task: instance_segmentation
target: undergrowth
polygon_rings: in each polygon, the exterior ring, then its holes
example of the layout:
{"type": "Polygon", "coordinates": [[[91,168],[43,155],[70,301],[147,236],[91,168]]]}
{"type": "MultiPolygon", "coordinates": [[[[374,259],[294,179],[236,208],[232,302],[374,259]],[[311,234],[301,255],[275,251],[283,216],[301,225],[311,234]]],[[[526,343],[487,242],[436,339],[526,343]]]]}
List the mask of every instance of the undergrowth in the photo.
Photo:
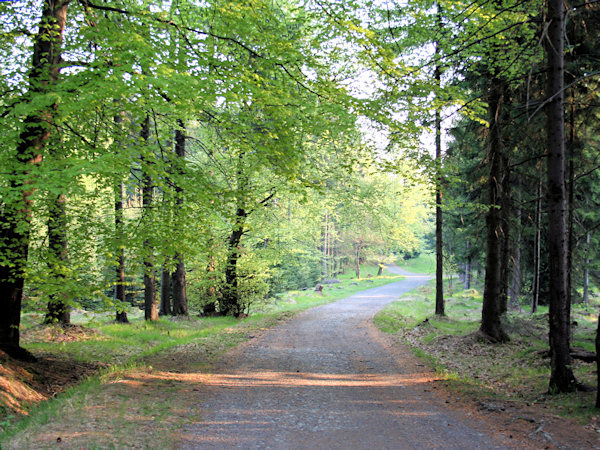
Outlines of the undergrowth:
{"type": "MultiPolygon", "coordinates": [[[[574,417],[583,423],[597,418],[598,410],[594,408],[595,392],[578,392],[570,394],[549,395],[550,360],[548,356],[548,308],[542,305],[534,315],[528,313],[526,304],[518,311],[510,310],[503,324],[511,337],[510,342],[503,344],[490,344],[481,340],[477,334],[481,319],[482,292],[480,286],[467,290],[459,289],[455,280],[454,291],[445,285],[446,301],[444,317],[435,316],[435,288],[432,282],[402,297],[379,312],[375,317],[375,323],[382,330],[399,336],[412,347],[417,355],[425,358],[434,368],[448,377],[455,388],[478,397],[482,395],[492,398],[520,402],[531,405],[537,405],[557,413],[574,417]]],[[[572,347],[593,351],[598,304],[594,303],[588,306],[574,305],[572,313],[573,325],[572,347]]],[[[592,386],[596,385],[595,364],[574,360],[573,369],[578,381],[592,386]]]]}

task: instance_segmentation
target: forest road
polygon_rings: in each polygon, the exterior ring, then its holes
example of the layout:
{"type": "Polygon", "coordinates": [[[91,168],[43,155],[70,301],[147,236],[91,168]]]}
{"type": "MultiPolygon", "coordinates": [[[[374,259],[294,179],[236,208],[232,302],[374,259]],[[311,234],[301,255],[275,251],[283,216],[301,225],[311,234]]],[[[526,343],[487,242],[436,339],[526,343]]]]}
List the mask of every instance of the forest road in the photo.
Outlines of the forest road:
{"type": "Polygon", "coordinates": [[[404,349],[398,350],[371,322],[377,311],[403,294],[427,282],[431,277],[408,273],[394,266],[390,270],[408,276],[402,281],[364,291],[342,300],[306,311],[229,352],[206,377],[205,399],[192,414],[194,421],[183,429],[180,444],[184,448],[303,449],[420,449],[433,448],[456,449],[512,447],[504,436],[485,433],[485,425],[463,411],[450,409],[431,388],[436,376],[404,349]]]}

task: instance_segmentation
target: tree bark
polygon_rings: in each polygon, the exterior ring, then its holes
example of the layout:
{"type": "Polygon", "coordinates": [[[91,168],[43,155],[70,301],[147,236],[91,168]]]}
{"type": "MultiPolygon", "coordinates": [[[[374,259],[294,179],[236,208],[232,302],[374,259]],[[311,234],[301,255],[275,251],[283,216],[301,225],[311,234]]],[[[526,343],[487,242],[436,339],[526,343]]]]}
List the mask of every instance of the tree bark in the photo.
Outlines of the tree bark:
{"type": "Polygon", "coordinates": [[[328,243],[329,239],[328,234],[329,211],[326,211],[323,219],[322,232],[322,247],[321,251],[322,257],[322,278],[326,280],[329,276],[328,253],[328,243]]]}
{"type": "MultiPolygon", "coordinates": [[[[184,255],[179,251],[177,251],[174,258],[176,263],[175,270],[172,275],[173,315],[188,315],[188,303],[186,285],[186,279],[184,255]]],[[[186,129],[183,120],[178,119],[178,126],[175,133],[175,150],[177,159],[178,174],[181,180],[184,174],[184,165],[186,154],[186,140],[185,133],[186,129]]],[[[181,228],[181,216],[184,203],[184,191],[180,182],[176,182],[176,196],[175,200],[176,210],[175,212],[177,219],[178,228],[181,228]]]]}
{"type": "Polygon", "coordinates": [[[171,272],[169,271],[169,267],[165,264],[162,269],[161,276],[161,295],[159,311],[159,315],[171,315],[173,311],[171,304],[172,285],[171,284],[171,272]]]}
{"type": "Polygon", "coordinates": [[[583,304],[587,306],[589,302],[589,270],[590,258],[589,258],[591,238],[591,233],[588,231],[586,235],[586,252],[584,270],[584,275],[583,279],[584,283],[583,288],[583,304]]]}
{"type": "Polygon", "coordinates": [[[519,300],[521,293],[521,261],[522,229],[521,225],[522,213],[520,191],[517,186],[517,197],[516,202],[517,204],[515,213],[516,219],[517,229],[513,245],[512,270],[512,276],[510,288],[510,305],[511,309],[518,309],[520,305],[519,300]]]}
{"type": "Polygon", "coordinates": [[[126,310],[125,309],[126,297],[125,282],[126,284],[125,271],[125,249],[122,243],[123,235],[123,206],[124,184],[120,179],[115,190],[115,201],[114,205],[115,213],[115,235],[119,243],[117,251],[117,263],[115,269],[115,276],[114,298],[117,305],[115,322],[124,323],[129,323],[126,310]]]}
{"type": "Polygon", "coordinates": [[[503,148],[501,148],[502,154],[502,171],[501,208],[500,212],[502,232],[501,236],[502,240],[501,247],[502,251],[501,256],[501,303],[501,314],[506,313],[508,308],[508,294],[510,275],[510,258],[511,254],[510,237],[510,228],[511,217],[510,217],[512,205],[511,200],[511,178],[509,161],[503,148]]]}
{"type": "MultiPolygon", "coordinates": [[[[10,187],[13,192],[18,192],[20,198],[4,199],[4,206],[0,220],[0,253],[3,257],[0,263],[0,303],[2,311],[0,315],[0,349],[15,357],[32,360],[32,355],[20,347],[20,337],[19,332],[24,283],[24,272],[27,261],[30,236],[31,206],[31,196],[33,191],[30,186],[29,173],[32,166],[41,164],[42,160],[41,152],[51,135],[51,129],[56,111],[56,103],[25,117],[16,150],[15,161],[15,173],[19,175],[10,181],[10,187]]],[[[58,81],[61,57],[61,49],[69,2],[45,0],[37,34],[34,39],[32,66],[29,77],[29,96],[43,95],[51,92],[58,81]]]]}
{"type": "Polygon", "coordinates": [[[355,258],[355,274],[357,279],[360,279],[361,272],[360,267],[360,255],[361,245],[360,243],[356,243],[354,244],[355,258]]]}
{"type": "Polygon", "coordinates": [[[504,233],[502,215],[502,193],[504,170],[504,160],[500,132],[503,97],[503,86],[501,81],[497,79],[492,79],[490,84],[489,107],[490,116],[489,145],[489,161],[490,169],[488,183],[488,211],[486,217],[486,254],[485,283],[480,331],[487,336],[494,342],[504,342],[508,340],[508,336],[501,325],[501,316],[504,312],[503,291],[503,270],[502,257],[503,237],[504,233]]]}
{"type": "MultiPolygon", "coordinates": [[[[445,316],[445,307],[443,287],[443,224],[442,201],[442,157],[441,134],[441,117],[440,106],[435,109],[435,136],[436,158],[436,225],[436,293],[435,314],[441,316],[445,316]]],[[[441,73],[440,64],[437,60],[439,57],[439,45],[436,41],[435,48],[436,64],[434,76],[437,88],[441,89],[441,73]]],[[[441,31],[441,16],[440,7],[438,3],[437,8],[437,21],[438,31],[441,31]]]]}
{"type": "Polygon", "coordinates": [[[220,312],[224,315],[230,315],[235,317],[239,317],[243,311],[243,306],[240,301],[238,289],[238,284],[237,265],[241,250],[240,243],[244,233],[245,221],[247,217],[247,212],[243,207],[239,206],[236,212],[236,218],[234,227],[230,235],[228,243],[228,252],[225,271],[225,284],[223,292],[223,297],[221,303],[221,308],[220,312]]]}
{"type": "Polygon", "coordinates": [[[549,271],[550,278],[549,293],[549,319],[550,329],[549,336],[551,355],[551,373],[549,387],[551,393],[573,391],[576,387],[576,381],[571,367],[572,363],[569,344],[570,334],[570,305],[568,301],[568,268],[567,253],[568,235],[566,225],[567,216],[565,162],[564,83],[564,16],[565,12],[563,0],[548,0],[548,7],[548,41],[546,49],[548,59],[547,98],[547,174],[548,190],[547,194],[549,271]]]}
{"type": "Polygon", "coordinates": [[[531,314],[534,314],[537,310],[539,304],[541,269],[541,238],[542,216],[542,201],[543,189],[541,168],[541,164],[538,166],[540,167],[536,202],[535,225],[534,252],[534,276],[532,289],[531,314]]]}
{"type": "Polygon", "coordinates": [[[471,269],[472,271],[471,262],[470,245],[470,241],[466,240],[466,252],[465,273],[464,282],[465,290],[467,290],[471,288],[471,269]]]}
{"type": "MultiPolygon", "coordinates": [[[[150,239],[148,237],[144,242],[144,300],[145,320],[152,321],[158,320],[158,308],[156,294],[156,276],[154,264],[154,249],[150,239]]],[[[149,162],[146,157],[142,156],[142,179],[143,183],[142,190],[142,199],[143,213],[147,218],[151,216],[151,209],[153,205],[153,200],[154,188],[152,178],[148,169],[149,162]]],[[[150,117],[148,114],[143,121],[140,136],[142,139],[143,144],[147,144],[150,133],[150,117]]],[[[147,220],[147,224],[151,221],[147,220]]]]}
{"type": "MultiPolygon", "coordinates": [[[[49,210],[48,229],[48,243],[50,254],[50,263],[49,272],[56,281],[57,286],[61,286],[65,276],[61,268],[67,264],[68,249],[67,234],[67,221],[65,205],[66,201],[66,195],[60,194],[52,200],[49,210]]],[[[70,309],[64,294],[63,293],[53,292],[50,296],[44,321],[46,323],[57,323],[63,326],[70,324],[70,309]]]]}

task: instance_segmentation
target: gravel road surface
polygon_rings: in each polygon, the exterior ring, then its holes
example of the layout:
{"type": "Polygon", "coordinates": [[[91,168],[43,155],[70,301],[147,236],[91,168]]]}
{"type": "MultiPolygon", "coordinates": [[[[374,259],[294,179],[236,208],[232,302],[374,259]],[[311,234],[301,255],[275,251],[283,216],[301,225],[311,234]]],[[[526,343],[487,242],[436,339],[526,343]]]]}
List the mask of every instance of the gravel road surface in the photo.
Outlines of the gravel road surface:
{"type": "Polygon", "coordinates": [[[403,294],[425,283],[430,278],[409,273],[393,266],[389,270],[408,276],[402,281],[365,291],[340,301],[303,312],[291,320],[240,346],[228,354],[206,378],[205,400],[194,413],[192,422],[183,432],[183,448],[304,449],[412,449],[436,448],[451,449],[512,447],[504,436],[486,432],[486,426],[469,413],[449,407],[430,387],[435,376],[405,350],[399,351],[389,344],[389,339],[372,326],[372,317],[377,311],[403,294]]]}

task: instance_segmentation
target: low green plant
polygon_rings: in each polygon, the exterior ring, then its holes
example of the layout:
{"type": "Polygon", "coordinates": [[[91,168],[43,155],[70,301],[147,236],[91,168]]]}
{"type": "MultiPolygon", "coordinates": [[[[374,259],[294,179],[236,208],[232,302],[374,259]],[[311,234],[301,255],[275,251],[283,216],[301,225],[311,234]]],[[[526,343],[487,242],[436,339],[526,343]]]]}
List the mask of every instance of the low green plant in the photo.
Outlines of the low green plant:
{"type": "MultiPolygon", "coordinates": [[[[105,367],[99,374],[69,389],[55,398],[30,408],[28,416],[17,419],[5,414],[0,425],[0,449],[13,437],[26,446],[42,427],[60,417],[77,416],[77,412],[93,404],[102,405],[101,397],[107,385],[132,373],[142,373],[150,371],[159,366],[169,371],[170,357],[183,353],[186,371],[205,371],[214,360],[228,349],[255,334],[293,316],[296,312],[344,298],[363,290],[401,280],[400,276],[386,274],[380,277],[372,277],[359,280],[341,277],[340,283],[325,285],[321,294],[312,290],[286,292],[279,295],[276,301],[264,305],[252,315],[240,320],[228,317],[161,318],[156,322],[146,322],[140,313],[130,311],[131,324],[114,323],[112,314],[75,312],[73,317],[75,322],[92,324],[93,328],[81,327],[81,335],[77,338],[65,340],[52,338],[62,337],[60,329],[39,326],[40,316],[31,314],[24,317],[24,345],[32,351],[84,362],[104,363],[105,367]]],[[[159,418],[167,414],[163,404],[150,398],[139,402],[145,416],[159,418]]],[[[115,410],[111,412],[122,416],[131,406],[131,402],[136,401],[134,394],[114,398],[115,410]]],[[[112,446],[119,441],[123,446],[127,444],[127,433],[134,433],[123,422],[118,424],[118,431],[112,446]]],[[[161,390],[177,390],[168,380],[159,385],[161,390]]],[[[107,443],[96,439],[97,447],[102,447],[107,443]]],[[[176,427],[178,423],[169,423],[169,427],[176,427]]],[[[171,446],[166,441],[160,445],[171,446]]],[[[157,445],[155,441],[147,445],[157,445]]]]}
{"type": "MultiPolygon", "coordinates": [[[[436,369],[445,372],[447,377],[452,373],[460,373],[459,381],[454,381],[453,386],[476,397],[482,395],[493,398],[502,398],[534,404],[539,403],[562,414],[575,416],[583,422],[598,413],[594,406],[594,393],[580,392],[571,394],[551,395],[547,394],[550,371],[547,336],[548,330],[548,307],[541,305],[533,316],[525,310],[509,311],[503,322],[512,340],[504,345],[492,345],[480,339],[477,333],[481,321],[482,289],[456,290],[446,297],[446,317],[435,316],[435,290],[432,282],[398,299],[379,312],[374,319],[376,325],[383,331],[400,335],[413,349],[417,355],[422,356],[436,369]]],[[[597,301],[592,306],[574,305],[572,311],[574,321],[572,346],[594,352],[594,337],[597,320],[594,309],[598,307],[597,301]]],[[[573,368],[578,380],[589,385],[596,385],[595,365],[574,359],[573,368]]]]}

